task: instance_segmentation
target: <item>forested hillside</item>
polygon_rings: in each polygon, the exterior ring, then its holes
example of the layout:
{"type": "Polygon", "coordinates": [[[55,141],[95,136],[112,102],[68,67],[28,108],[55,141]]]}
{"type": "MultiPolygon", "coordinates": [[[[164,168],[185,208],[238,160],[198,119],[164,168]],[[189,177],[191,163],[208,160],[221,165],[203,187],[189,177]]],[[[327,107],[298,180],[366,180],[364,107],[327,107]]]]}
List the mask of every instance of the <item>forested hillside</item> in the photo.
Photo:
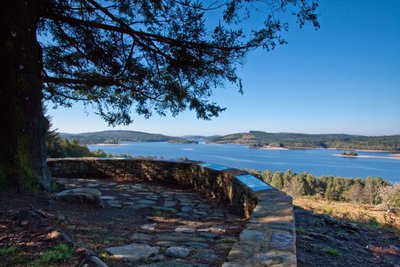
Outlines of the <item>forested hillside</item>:
{"type": "Polygon", "coordinates": [[[384,136],[364,136],[341,134],[308,134],[286,133],[270,133],[259,131],[251,131],[247,133],[239,133],[210,138],[209,141],[217,143],[235,143],[248,145],[256,147],[263,147],[267,146],[274,147],[299,148],[330,148],[353,149],[379,150],[396,151],[400,151],[400,135],[384,136]]]}
{"type": "Polygon", "coordinates": [[[116,144],[120,142],[128,141],[143,142],[162,142],[166,141],[179,140],[180,138],[168,136],[160,134],[154,134],[142,132],[135,131],[117,130],[109,130],[111,131],[92,132],[76,134],[60,133],[60,137],[70,140],[77,140],[81,144],[92,144],[105,143],[116,144]]]}

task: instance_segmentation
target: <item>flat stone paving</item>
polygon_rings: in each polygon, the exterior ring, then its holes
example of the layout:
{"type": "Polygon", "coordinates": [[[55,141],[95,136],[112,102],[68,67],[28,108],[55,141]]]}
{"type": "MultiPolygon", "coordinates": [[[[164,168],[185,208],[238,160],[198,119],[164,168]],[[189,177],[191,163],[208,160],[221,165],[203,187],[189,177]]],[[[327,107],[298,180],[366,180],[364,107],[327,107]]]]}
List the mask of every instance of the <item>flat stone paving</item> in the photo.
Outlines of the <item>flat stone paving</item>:
{"type": "Polygon", "coordinates": [[[140,182],[117,182],[109,180],[77,179],[59,179],[59,182],[65,185],[67,189],[83,187],[88,187],[97,189],[101,192],[104,205],[104,209],[94,209],[88,214],[72,216],[71,221],[78,223],[65,228],[75,241],[93,250],[96,254],[101,256],[105,262],[111,266],[172,266],[176,267],[187,266],[222,266],[233,244],[238,241],[239,235],[244,225],[245,220],[230,213],[227,208],[215,202],[211,199],[199,193],[182,189],[176,186],[169,186],[140,182]]]}

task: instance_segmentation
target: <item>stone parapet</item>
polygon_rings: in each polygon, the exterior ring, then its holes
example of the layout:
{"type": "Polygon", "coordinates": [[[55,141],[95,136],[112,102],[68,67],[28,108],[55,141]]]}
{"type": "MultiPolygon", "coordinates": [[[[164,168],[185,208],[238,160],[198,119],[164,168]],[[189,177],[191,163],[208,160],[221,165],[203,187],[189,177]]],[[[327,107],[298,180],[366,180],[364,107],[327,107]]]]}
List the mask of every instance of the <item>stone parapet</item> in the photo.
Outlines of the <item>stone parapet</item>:
{"type": "Polygon", "coordinates": [[[239,242],[234,244],[223,267],[250,266],[296,266],[295,235],[295,222],[291,197],[261,181],[244,171],[214,164],[200,162],[144,159],[139,158],[131,159],[79,158],[66,158],[64,159],[48,159],[48,165],[54,177],[71,178],[82,178],[113,179],[117,181],[127,181],[144,180],[162,183],[179,184],[207,194],[217,200],[224,203],[231,208],[233,212],[248,219],[247,223],[241,233],[239,242]]]}

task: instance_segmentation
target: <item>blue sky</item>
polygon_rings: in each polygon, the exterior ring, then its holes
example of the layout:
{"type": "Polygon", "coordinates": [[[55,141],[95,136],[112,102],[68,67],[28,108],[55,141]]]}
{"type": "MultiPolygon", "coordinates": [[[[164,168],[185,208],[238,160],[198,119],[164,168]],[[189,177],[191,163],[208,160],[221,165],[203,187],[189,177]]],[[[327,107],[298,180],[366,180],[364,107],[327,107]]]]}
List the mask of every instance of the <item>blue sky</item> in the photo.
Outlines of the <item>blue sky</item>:
{"type": "Polygon", "coordinates": [[[69,109],[61,108],[54,110],[48,105],[53,126],[62,132],[76,133],[112,129],[124,129],[176,135],[197,134],[205,135],[220,134],[258,130],[270,132],[333,133],[343,133],[369,135],[381,135],[400,134],[400,15],[400,0],[375,1],[371,0],[321,0],[319,10],[321,27],[317,32],[309,26],[299,30],[296,25],[292,25],[286,36],[289,43],[270,52],[260,49],[250,54],[244,66],[239,68],[239,76],[243,79],[244,95],[239,94],[236,88],[229,86],[216,90],[212,99],[228,109],[219,116],[211,121],[197,120],[194,112],[185,112],[177,117],[160,117],[156,115],[147,120],[134,115],[135,121],[129,126],[110,127],[89,109],[86,114],[82,105],[78,104],[69,109]]]}

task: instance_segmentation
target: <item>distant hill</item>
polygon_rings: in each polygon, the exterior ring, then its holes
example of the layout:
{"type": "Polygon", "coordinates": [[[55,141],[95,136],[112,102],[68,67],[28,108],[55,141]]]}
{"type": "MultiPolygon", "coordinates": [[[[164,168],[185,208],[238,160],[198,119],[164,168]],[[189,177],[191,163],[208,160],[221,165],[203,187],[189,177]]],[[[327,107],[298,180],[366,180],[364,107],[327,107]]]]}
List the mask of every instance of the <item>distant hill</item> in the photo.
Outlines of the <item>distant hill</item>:
{"type": "Polygon", "coordinates": [[[247,133],[237,133],[221,136],[192,136],[174,137],[165,135],[134,131],[122,130],[108,130],[110,131],[92,132],[76,134],[60,133],[60,137],[72,140],[76,140],[82,144],[92,144],[105,143],[114,144],[127,141],[144,142],[162,142],[185,143],[195,143],[199,141],[204,141],[223,144],[228,143],[242,144],[257,147],[266,147],[299,148],[333,148],[367,150],[383,150],[387,151],[400,152],[400,135],[382,136],[368,136],[341,134],[311,134],[289,133],[269,133],[261,131],[250,131],[247,133]]]}
{"type": "Polygon", "coordinates": [[[178,137],[173,137],[160,134],[155,134],[143,132],[136,131],[120,130],[110,130],[108,131],[94,132],[80,133],[78,134],[60,133],[60,137],[72,140],[76,140],[82,144],[95,144],[104,143],[115,144],[121,142],[127,141],[142,142],[159,142],[174,141],[185,140],[178,137]]]}
{"type": "Polygon", "coordinates": [[[186,136],[182,136],[180,137],[188,140],[201,142],[216,138],[221,137],[220,135],[207,136],[195,135],[184,135],[186,136]]]}
{"type": "Polygon", "coordinates": [[[330,148],[351,149],[374,150],[381,150],[397,152],[400,151],[400,135],[384,136],[365,136],[341,134],[310,134],[288,133],[270,133],[259,131],[251,131],[247,133],[238,133],[222,136],[210,138],[210,142],[225,144],[223,143],[230,143],[243,144],[256,147],[275,147],[298,148],[330,148]]]}

